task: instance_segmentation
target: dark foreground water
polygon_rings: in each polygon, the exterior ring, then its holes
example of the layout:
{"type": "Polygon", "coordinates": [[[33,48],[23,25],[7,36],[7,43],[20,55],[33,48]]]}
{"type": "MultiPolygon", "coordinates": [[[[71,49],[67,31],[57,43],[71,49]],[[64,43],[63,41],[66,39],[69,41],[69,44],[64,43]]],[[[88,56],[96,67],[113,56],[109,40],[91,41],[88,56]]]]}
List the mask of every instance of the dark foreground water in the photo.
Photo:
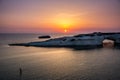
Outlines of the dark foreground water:
{"type": "Polygon", "coordinates": [[[120,50],[118,49],[106,49],[106,48],[90,50],[77,50],[70,48],[51,48],[31,47],[20,47],[16,46],[12,47],[7,46],[7,44],[11,43],[20,42],[25,42],[38,41],[37,37],[40,35],[22,34],[1,34],[0,37],[0,80],[120,80],[120,50]],[[22,69],[22,73],[20,76],[19,72],[19,68],[21,67],[22,69]]]}

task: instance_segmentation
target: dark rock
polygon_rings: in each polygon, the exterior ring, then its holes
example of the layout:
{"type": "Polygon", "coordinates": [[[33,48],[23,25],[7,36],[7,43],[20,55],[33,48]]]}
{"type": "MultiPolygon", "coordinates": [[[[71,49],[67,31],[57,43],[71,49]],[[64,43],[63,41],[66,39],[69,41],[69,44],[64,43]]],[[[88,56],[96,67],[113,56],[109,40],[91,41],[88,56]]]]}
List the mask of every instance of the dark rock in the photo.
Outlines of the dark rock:
{"type": "Polygon", "coordinates": [[[12,44],[7,44],[10,46],[29,46],[29,44],[27,43],[16,43],[12,44]]]}
{"type": "Polygon", "coordinates": [[[51,38],[51,36],[47,35],[43,36],[39,36],[38,38],[51,38]]]}

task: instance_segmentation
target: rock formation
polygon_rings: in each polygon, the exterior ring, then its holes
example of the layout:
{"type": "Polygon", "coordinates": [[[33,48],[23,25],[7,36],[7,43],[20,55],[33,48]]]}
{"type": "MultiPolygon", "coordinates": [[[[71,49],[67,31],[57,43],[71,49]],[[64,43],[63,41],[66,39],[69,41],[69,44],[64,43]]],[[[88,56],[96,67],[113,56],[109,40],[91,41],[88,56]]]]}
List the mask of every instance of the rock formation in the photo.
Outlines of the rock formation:
{"type": "Polygon", "coordinates": [[[8,44],[11,46],[29,46],[44,47],[72,47],[87,48],[94,48],[103,47],[103,42],[105,39],[112,40],[115,42],[115,46],[120,46],[120,35],[119,31],[118,33],[108,33],[94,32],[95,33],[85,34],[81,34],[73,36],[67,37],[62,37],[53,39],[45,40],[47,41],[35,42],[24,43],[12,44],[8,44]]]}

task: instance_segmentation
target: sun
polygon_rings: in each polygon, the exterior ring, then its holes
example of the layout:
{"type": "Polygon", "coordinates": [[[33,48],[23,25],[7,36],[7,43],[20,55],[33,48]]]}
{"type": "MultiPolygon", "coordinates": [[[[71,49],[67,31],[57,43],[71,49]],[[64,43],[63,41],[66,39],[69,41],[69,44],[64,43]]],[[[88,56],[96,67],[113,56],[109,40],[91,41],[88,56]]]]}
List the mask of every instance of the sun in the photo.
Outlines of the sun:
{"type": "Polygon", "coordinates": [[[69,14],[65,13],[63,14],[59,15],[55,14],[57,15],[53,17],[51,21],[52,21],[52,24],[56,26],[56,28],[60,30],[60,31],[64,31],[65,33],[69,31],[67,30],[71,30],[75,27],[73,26],[76,26],[76,21],[75,23],[76,19],[73,15],[72,17],[72,14],[67,13],[69,14]]]}
{"type": "Polygon", "coordinates": [[[65,34],[67,32],[69,31],[66,29],[64,29],[65,34]]]}
{"type": "Polygon", "coordinates": [[[58,23],[60,27],[60,28],[64,30],[64,34],[65,32],[66,34],[71,26],[71,22],[72,23],[70,20],[62,19],[61,20],[60,19],[58,23]]]}

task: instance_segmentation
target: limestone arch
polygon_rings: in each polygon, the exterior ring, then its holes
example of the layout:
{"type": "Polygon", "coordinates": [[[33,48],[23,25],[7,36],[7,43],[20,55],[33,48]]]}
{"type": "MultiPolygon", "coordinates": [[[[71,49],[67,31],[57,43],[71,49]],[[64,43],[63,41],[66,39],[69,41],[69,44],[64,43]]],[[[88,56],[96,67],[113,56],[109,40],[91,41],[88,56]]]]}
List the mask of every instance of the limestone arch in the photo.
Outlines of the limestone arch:
{"type": "Polygon", "coordinates": [[[111,48],[115,46],[115,41],[116,43],[115,39],[105,38],[102,42],[103,47],[110,48],[111,48]]]}

